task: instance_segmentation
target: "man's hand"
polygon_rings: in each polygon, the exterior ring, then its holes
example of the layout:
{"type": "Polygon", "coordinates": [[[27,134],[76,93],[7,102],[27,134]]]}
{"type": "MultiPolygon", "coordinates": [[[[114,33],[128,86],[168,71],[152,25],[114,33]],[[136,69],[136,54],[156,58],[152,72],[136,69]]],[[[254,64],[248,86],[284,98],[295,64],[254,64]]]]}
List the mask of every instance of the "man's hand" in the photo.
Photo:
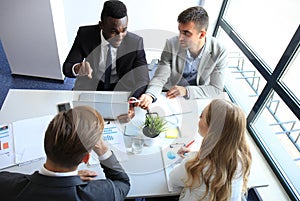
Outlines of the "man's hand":
{"type": "Polygon", "coordinates": [[[80,175],[81,180],[86,181],[90,181],[95,179],[93,178],[97,176],[97,173],[93,171],[87,170],[79,170],[78,173],[79,177],[80,175]]]}
{"type": "Polygon", "coordinates": [[[85,61],[84,61],[80,63],[75,66],[74,69],[75,73],[76,73],[80,76],[88,76],[88,78],[92,79],[92,73],[93,71],[91,67],[90,66],[89,62],[85,61]]]}
{"type": "Polygon", "coordinates": [[[103,140],[101,136],[98,141],[94,147],[93,149],[95,153],[99,156],[101,156],[106,153],[109,149],[108,147],[103,140]]]}
{"type": "Polygon", "coordinates": [[[147,110],[149,109],[149,105],[153,102],[153,99],[151,95],[147,94],[142,94],[139,99],[141,102],[137,105],[139,106],[143,109],[147,110]]]}
{"type": "Polygon", "coordinates": [[[186,96],[187,94],[187,89],[185,87],[176,85],[174,86],[170,89],[169,90],[166,94],[167,98],[171,98],[169,99],[176,98],[178,96],[186,96]]]}
{"type": "Polygon", "coordinates": [[[135,104],[129,104],[129,109],[127,114],[123,114],[118,116],[117,118],[120,123],[126,123],[130,122],[133,117],[134,119],[135,113],[134,108],[135,104]]]}

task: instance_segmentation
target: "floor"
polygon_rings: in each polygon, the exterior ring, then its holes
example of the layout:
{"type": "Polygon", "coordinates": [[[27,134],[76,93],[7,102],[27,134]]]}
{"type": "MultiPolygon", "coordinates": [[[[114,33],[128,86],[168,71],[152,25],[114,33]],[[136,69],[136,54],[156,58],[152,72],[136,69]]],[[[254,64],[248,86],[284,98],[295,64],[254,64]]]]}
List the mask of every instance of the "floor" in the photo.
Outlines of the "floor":
{"type": "Polygon", "coordinates": [[[49,79],[33,77],[26,76],[20,75],[12,75],[11,72],[10,67],[3,48],[1,41],[0,42],[0,96],[0,108],[2,108],[2,106],[9,89],[36,89],[59,90],[72,90],[74,83],[75,79],[69,78],[65,78],[65,80],[63,81],[49,79]]]}

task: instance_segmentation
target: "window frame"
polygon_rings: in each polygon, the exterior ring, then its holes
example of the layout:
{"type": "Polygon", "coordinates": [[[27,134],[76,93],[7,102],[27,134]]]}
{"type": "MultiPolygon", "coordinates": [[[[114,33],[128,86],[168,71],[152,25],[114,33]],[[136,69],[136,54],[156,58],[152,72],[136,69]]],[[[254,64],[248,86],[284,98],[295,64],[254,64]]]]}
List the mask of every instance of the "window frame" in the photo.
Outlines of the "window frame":
{"type": "MultiPolygon", "coordinates": [[[[224,30],[225,32],[249,60],[264,78],[267,82],[266,86],[263,89],[256,102],[253,106],[247,118],[247,129],[253,139],[284,188],[288,195],[293,200],[298,200],[298,193],[294,191],[294,188],[290,185],[288,180],[284,176],[277,164],[273,159],[271,155],[268,151],[268,149],[261,140],[256,131],[253,125],[255,120],[261,113],[271,95],[273,90],[277,93],[284,102],[298,119],[300,119],[300,104],[295,96],[281,80],[281,77],[288,68],[291,61],[299,49],[300,43],[300,24],[280,59],[273,72],[272,72],[270,67],[265,63],[237,32],[223,17],[228,5],[229,0],[223,0],[223,1],[213,34],[216,38],[219,30],[220,29],[224,30]]],[[[234,99],[228,91],[230,97],[234,99]]]]}

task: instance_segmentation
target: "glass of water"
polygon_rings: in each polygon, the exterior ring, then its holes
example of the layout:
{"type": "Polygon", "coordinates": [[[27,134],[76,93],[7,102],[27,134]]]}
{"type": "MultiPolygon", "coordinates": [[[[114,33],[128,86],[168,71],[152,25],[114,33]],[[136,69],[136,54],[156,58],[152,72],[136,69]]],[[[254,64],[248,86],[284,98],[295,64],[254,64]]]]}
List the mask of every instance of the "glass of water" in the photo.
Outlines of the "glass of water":
{"type": "Polygon", "coordinates": [[[131,146],[132,150],[132,153],[137,154],[141,153],[144,145],[144,141],[143,136],[138,135],[133,137],[132,138],[132,142],[131,146]]]}

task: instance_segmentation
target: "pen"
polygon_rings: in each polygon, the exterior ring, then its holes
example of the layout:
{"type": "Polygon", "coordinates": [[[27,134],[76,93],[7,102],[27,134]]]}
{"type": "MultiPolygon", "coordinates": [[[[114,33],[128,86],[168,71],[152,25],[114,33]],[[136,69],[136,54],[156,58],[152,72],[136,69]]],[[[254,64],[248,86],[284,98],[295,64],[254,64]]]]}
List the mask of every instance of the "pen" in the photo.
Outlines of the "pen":
{"type": "Polygon", "coordinates": [[[142,101],[140,100],[129,100],[128,102],[129,104],[138,103],[142,101]]]}
{"type": "Polygon", "coordinates": [[[192,140],[192,141],[188,143],[185,147],[187,148],[193,144],[195,140],[192,140]]]}
{"type": "Polygon", "coordinates": [[[142,101],[134,97],[130,97],[128,101],[129,104],[132,104],[141,102],[142,101]]]}
{"type": "Polygon", "coordinates": [[[195,140],[193,140],[186,145],[183,143],[178,143],[170,144],[170,148],[173,148],[174,146],[181,145],[187,148],[193,144],[195,140]]]}

